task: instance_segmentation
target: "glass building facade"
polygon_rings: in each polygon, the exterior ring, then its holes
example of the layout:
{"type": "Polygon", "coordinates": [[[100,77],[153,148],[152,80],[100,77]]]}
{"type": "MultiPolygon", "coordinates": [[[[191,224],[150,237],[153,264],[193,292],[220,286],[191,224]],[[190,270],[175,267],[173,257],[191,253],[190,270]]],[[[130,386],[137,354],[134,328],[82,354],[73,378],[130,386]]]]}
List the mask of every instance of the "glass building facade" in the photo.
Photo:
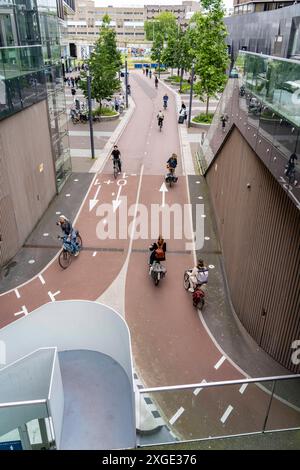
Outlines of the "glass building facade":
{"type": "Polygon", "coordinates": [[[235,78],[229,78],[221,99],[214,114],[214,118],[200,152],[204,171],[211,163],[231,128],[233,124],[237,127],[249,144],[299,209],[300,207],[300,62],[293,60],[240,51],[235,64],[236,73],[235,78]],[[221,118],[227,114],[227,125],[222,129],[221,118]],[[293,171],[289,170],[290,161],[293,154],[298,158],[293,158],[293,171]]]}
{"type": "Polygon", "coordinates": [[[59,191],[71,171],[71,162],[69,147],[66,106],[64,91],[61,57],[60,34],[57,12],[56,0],[0,0],[0,120],[40,101],[47,98],[53,155],[55,163],[57,188],[59,191]]]}

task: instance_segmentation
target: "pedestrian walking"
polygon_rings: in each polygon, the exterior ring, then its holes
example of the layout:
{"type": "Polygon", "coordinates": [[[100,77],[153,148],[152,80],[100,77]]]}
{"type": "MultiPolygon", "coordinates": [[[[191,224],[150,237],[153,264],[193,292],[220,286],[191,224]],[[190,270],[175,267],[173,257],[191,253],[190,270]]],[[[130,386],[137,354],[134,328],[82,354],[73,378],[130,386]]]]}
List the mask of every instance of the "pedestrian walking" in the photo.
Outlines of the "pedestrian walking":
{"type": "Polygon", "coordinates": [[[222,125],[222,129],[224,133],[225,131],[226,122],[228,121],[228,117],[227,114],[222,114],[220,118],[222,125]]]}
{"type": "Polygon", "coordinates": [[[152,72],[150,68],[149,75],[150,80],[152,76],[152,72]]]}
{"type": "Polygon", "coordinates": [[[146,69],[146,77],[148,77],[149,71],[148,66],[146,69]]]}
{"type": "Polygon", "coordinates": [[[71,89],[71,93],[74,99],[74,104],[75,102],[75,100],[76,90],[73,86],[71,89]]]}

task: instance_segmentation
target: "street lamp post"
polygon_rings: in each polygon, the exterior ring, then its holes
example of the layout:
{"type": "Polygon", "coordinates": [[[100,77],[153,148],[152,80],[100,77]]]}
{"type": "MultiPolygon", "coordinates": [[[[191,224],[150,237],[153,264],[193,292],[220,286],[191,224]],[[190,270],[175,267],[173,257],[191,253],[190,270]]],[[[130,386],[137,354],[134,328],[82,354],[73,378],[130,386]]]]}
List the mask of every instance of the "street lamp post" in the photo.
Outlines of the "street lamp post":
{"type": "Polygon", "coordinates": [[[188,127],[190,127],[191,123],[191,115],[192,105],[193,91],[194,75],[194,71],[195,65],[194,60],[192,63],[191,78],[190,92],[189,107],[188,123],[188,127]]]}
{"type": "Polygon", "coordinates": [[[92,112],[91,93],[91,80],[90,71],[88,70],[86,70],[87,82],[88,100],[89,120],[90,135],[91,147],[91,151],[92,159],[96,158],[95,157],[94,142],[93,131],[92,112]]]}

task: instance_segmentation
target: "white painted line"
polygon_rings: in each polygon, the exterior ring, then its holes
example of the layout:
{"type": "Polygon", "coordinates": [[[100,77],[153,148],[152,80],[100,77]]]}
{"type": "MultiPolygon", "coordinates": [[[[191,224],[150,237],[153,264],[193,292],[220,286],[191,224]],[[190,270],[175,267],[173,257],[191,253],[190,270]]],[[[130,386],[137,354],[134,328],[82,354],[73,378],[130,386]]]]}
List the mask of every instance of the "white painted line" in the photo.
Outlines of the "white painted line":
{"type": "Polygon", "coordinates": [[[74,182],[78,182],[79,180],[78,179],[74,179],[74,182]]]}
{"type": "Polygon", "coordinates": [[[48,294],[52,302],[55,302],[55,296],[56,296],[62,292],[60,291],[56,291],[58,292],[53,293],[50,291],[49,290],[48,294]]]}
{"type": "Polygon", "coordinates": [[[204,214],[201,215],[202,218],[206,218],[206,215],[204,214]]]}
{"type": "Polygon", "coordinates": [[[58,211],[57,210],[56,215],[60,215],[61,213],[62,212],[58,211]]]}
{"type": "Polygon", "coordinates": [[[210,240],[210,237],[207,236],[203,238],[206,240],[210,240]]]}
{"type": "Polygon", "coordinates": [[[184,409],[182,406],[169,421],[170,424],[173,425],[181,415],[184,411],[184,409]]]}
{"type": "Polygon", "coordinates": [[[249,384],[243,384],[239,390],[239,391],[242,395],[246,389],[248,385],[249,384]]]}
{"type": "Polygon", "coordinates": [[[115,192],[114,193],[113,191],[112,196],[115,196],[115,192]]]}
{"type": "Polygon", "coordinates": [[[32,259],[28,261],[29,264],[33,264],[36,262],[34,261],[36,260],[32,259]]]}
{"type": "MultiPolygon", "coordinates": [[[[193,393],[196,397],[202,389],[203,391],[203,388],[196,388],[193,392],[193,393]]],[[[207,383],[205,379],[203,379],[201,383],[202,384],[207,383]]]]}
{"type": "Polygon", "coordinates": [[[14,316],[17,316],[23,314],[26,315],[24,316],[28,315],[29,312],[28,311],[26,307],[27,306],[22,306],[22,310],[21,311],[14,314],[14,316]]]}
{"type": "Polygon", "coordinates": [[[19,292],[17,288],[15,290],[16,297],[19,298],[21,297],[19,292]]]}
{"type": "Polygon", "coordinates": [[[40,280],[43,285],[45,284],[45,281],[42,275],[41,274],[38,276],[40,280]]]}
{"type": "Polygon", "coordinates": [[[48,237],[49,235],[49,233],[44,233],[43,235],[44,237],[48,237]]]}
{"type": "Polygon", "coordinates": [[[204,198],[201,196],[199,196],[198,199],[202,200],[204,198]]]}
{"type": "Polygon", "coordinates": [[[196,184],[200,184],[200,181],[196,181],[196,184]]]}
{"type": "Polygon", "coordinates": [[[230,404],[221,418],[220,421],[224,424],[229,416],[233,410],[233,408],[230,404]]]}
{"type": "Polygon", "coordinates": [[[70,194],[66,194],[66,197],[70,197],[72,195],[70,194]]]}
{"type": "Polygon", "coordinates": [[[93,256],[94,258],[97,254],[96,250],[94,253],[93,251],[93,256]]]}
{"type": "Polygon", "coordinates": [[[210,268],[208,269],[214,269],[215,267],[215,266],[211,264],[212,265],[207,266],[210,268]]]}
{"type": "Polygon", "coordinates": [[[220,368],[220,367],[226,359],[225,355],[224,357],[223,355],[220,360],[216,363],[214,367],[216,370],[220,368]]]}

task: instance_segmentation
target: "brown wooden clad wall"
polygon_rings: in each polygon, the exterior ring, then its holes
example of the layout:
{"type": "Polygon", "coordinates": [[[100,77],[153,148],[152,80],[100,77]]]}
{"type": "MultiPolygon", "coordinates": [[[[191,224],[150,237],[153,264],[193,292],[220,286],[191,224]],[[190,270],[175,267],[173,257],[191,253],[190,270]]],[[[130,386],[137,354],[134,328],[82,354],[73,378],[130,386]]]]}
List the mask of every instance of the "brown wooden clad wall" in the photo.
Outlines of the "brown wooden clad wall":
{"type": "Polygon", "coordinates": [[[300,372],[300,366],[291,362],[292,342],[300,339],[300,252],[299,248],[300,236],[300,212],[296,207],[247,143],[238,130],[235,128],[206,175],[214,208],[225,261],[226,272],[232,299],[236,312],[246,329],[263,349],[279,362],[293,372],[300,372]]]}

